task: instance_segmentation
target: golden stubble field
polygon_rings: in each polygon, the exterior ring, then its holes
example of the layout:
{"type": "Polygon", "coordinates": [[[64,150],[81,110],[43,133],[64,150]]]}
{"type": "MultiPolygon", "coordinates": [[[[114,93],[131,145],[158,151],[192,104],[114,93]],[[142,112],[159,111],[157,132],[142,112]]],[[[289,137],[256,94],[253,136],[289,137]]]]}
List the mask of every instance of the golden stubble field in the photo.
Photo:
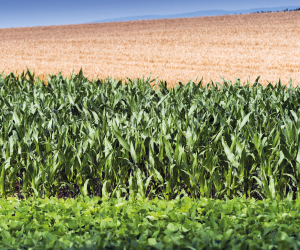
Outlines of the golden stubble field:
{"type": "Polygon", "coordinates": [[[212,81],[221,81],[220,75],[227,79],[233,80],[237,77],[241,78],[242,82],[247,81],[249,74],[252,83],[258,75],[261,75],[261,83],[267,84],[267,80],[274,82],[280,78],[286,85],[291,77],[294,84],[300,83],[300,12],[292,12],[268,13],[204,17],[107,23],[22,28],[0,29],[0,71],[6,73],[12,72],[19,73],[28,68],[35,71],[37,75],[44,76],[48,73],[57,74],[60,70],[66,76],[70,75],[73,68],[76,74],[82,66],[83,74],[93,78],[120,77],[118,78],[147,76],[151,72],[152,76],[172,84],[178,81],[199,80],[203,77],[205,82],[212,81]]]}

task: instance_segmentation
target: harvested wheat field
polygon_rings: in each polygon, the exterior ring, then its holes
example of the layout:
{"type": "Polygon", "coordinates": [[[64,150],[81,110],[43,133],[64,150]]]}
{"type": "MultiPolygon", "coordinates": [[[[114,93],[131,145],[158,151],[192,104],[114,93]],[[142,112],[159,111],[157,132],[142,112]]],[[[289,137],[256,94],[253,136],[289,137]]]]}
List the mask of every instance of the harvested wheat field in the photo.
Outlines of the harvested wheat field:
{"type": "Polygon", "coordinates": [[[205,82],[212,81],[221,81],[220,75],[228,80],[233,80],[238,76],[242,82],[247,81],[249,74],[251,83],[260,74],[262,84],[267,84],[267,80],[274,82],[280,78],[285,85],[292,78],[294,84],[300,83],[300,11],[289,12],[267,13],[189,18],[154,20],[74,25],[0,29],[0,71],[5,73],[14,72],[20,73],[28,67],[40,76],[50,73],[57,74],[60,70],[64,76],[69,75],[73,69],[77,73],[82,66],[84,74],[91,78],[124,77],[134,78],[151,75],[161,80],[166,80],[170,85],[179,81],[195,80],[203,78],[205,82]]]}

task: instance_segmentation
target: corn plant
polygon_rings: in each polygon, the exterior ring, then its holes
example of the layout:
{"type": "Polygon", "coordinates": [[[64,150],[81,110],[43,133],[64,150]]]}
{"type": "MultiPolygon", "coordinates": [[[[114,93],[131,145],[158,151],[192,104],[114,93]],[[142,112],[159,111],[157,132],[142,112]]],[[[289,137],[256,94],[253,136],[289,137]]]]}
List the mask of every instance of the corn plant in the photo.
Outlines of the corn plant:
{"type": "Polygon", "coordinates": [[[46,83],[27,70],[18,76],[11,73],[7,75],[0,74],[0,137],[1,159],[0,166],[0,190],[2,198],[17,193],[25,196],[44,197],[59,196],[63,190],[67,190],[68,195],[99,195],[105,199],[125,197],[132,199],[139,197],[158,197],[169,199],[185,196],[189,196],[194,199],[203,197],[212,198],[232,198],[239,195],[245,198],[293,199],[300,195],[300,149],[299,145],[300,125],[300,92],[298,87],[284,86],[280,81],[275,85],[261,86],[258,77],[253,85],[240,83],[239,79],[234,83],[223,80],[223,84],[211,82],[204,85],[202,81],[197,83],[190,81],[185,84],[181,83],[171,89],[167,89],[167,83],[150,78],[121,80],[108,78],[104,80],[88,80],[81,71],[77,74],[72,73],[69,77],[63,78],[61,74],[48,76],[46,83]]]}

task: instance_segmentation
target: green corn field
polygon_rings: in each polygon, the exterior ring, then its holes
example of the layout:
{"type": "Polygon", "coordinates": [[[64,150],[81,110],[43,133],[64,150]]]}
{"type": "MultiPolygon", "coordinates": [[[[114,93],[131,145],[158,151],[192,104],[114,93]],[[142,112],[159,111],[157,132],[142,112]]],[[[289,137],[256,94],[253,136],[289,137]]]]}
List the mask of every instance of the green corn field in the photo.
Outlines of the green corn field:
{"type": "Polygon", "coordinates": [[[291,85],[285,86],[279,81],[276,85],[269,84],[266,88],[259,83],[259,77],[252,83],[241,84],[238,78],[235,82],[209,83],[197,82],[179,83],[174,88],[168,89],[166,82],[147,79],[129,79],[125,81],[116,79],[88,80],[81,71],[64,78],[61,74],[48,76],[47,84],[28,70],[17,76],[12,73],[0,76],[0,147],[1,151],[0,180],[1,197],[16,196],[25,198],[32,197],[46,198],[54,196],[68,197],[83,196],[99,196],[104,199],[125,197],[129,199],[144,198],[162,198],[167,200],[185,196],[195,199],[203,197],[218,199],[231,199],[235,197],[278,200],[288,199],[293,200],[300,196],[300,89],[291,85]]]}

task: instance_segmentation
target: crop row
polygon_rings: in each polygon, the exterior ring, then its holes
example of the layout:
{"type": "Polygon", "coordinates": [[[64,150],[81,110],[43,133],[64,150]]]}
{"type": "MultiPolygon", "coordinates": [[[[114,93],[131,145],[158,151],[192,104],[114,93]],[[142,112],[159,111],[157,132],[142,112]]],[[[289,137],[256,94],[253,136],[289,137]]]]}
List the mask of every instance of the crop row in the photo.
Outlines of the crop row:
{"type": "Polygon", "coordinates": [[[250,88],[250,83],[243,85],[237,80],[235,84],[223,80],[222,84],[212,82],[208,84],[190,82],[168,89],[166,83],[162,81],[156,84],[150,78],[133,80],[129,79],[124,83],[117,79],[96,80],[91,81],[84,77],[81,71],[66,78],[59,75],[49,75],[47,84],[34,76],[32,72],[28,71],[16,77],[13,73],[0,76],[0,189],[2,197],[17,194],[22,196],[49,197],[53,196],[98,195],[104,199],[126,197],[133,198],[158,197],[168,199],[185,196],[193,198],[207,197],[220,198],[239,196],[246,198],[294,199],[300,195],[300,150],[299,146],[300,120],[300,92],[298,87],[283,86],[280,81],[274,86],[270,83],[266,88],[259,84],[259,77],[250,88]]]}
{"type": "Polygon", "coordinates": [[[262,201],[248,200],[237,198],[227,201],[213,200],[205,198],[193,201],[188,197],[170,201],[155,199],[151,201],[139,198],[135,201],[127,201],[123,198],[104,201],[98,197],[80,199],[60,199],[54,198],[18,200],[14,198],[0,199],[0,249],[136,249],[237,249],[300,249],[300,205],[299,201],[274,201],[266,200],[262,201]]]}

